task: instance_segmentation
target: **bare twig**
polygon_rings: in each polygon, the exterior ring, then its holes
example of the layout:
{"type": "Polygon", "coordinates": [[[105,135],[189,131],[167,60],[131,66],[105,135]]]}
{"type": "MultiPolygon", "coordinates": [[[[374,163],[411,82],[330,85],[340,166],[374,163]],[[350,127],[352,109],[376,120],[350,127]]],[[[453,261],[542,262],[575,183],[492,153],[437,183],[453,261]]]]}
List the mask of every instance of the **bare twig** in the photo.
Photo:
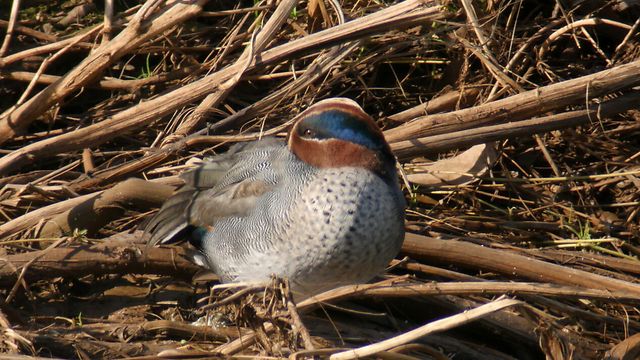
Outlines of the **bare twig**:
{"type": "Polygon", "coordinates": [[[442,240],[410,233],[406,233],[402,253],[413,258],[435,262],[442,262],[502,273],[506,275],[526,278],[538,281],[577,286],[586,288],[628,292],[640,297],[640,285],[624,281],[542,261],[503,250],[492,249],[471,243],[453,240],[442,240]]]}
{"type": "MultiPolygon", "coordinates": [[[[30,94],[37,82],[40,75],[44,73],[50,63],[54,62],[76,44],[94,35],[94,34],[99,28],[97,27],[86,33],[81,37],[74,38],[74,41],[70,43],[51,56],[46,58],[41,64],[33,78],[31,80],[27,88],[23,93],[19,100],[16,103],[16,107],[18,107],[24,103],[30,94]]],[[[11,116],[12,112],[16,110],[12,108],[0,115],[0,122],[3,115],[11,116]]]]}
{"type": "MultiPolygon", "coordinates": [[[[76,278],[91,274],[95,275],[115,273],[125,274],[129,273],[169,275],[189,280],[200,268],[189,260],[189,254],[181,247],[148,247],[144,244],[135,244],[129,241],[106,241],[101,243],[89,245],[82,245],[59,248],[50,247],[44,250],[5,256],[0,263],[0,283],[5,285],[15,282],[17,277],[14,268],[23,268],[20,277],[29,282],[57,277],[67,277],[76,278]]],[[[127,237],[135,239],[141,235],[137,233],[127,237]]],[[[62,238],[53,245],[58,245],[68,238],[62,238]]]]}
{"type": "Polygon", "coordinates": [[[114,5],[113,0],[105,0],[104,18],[103,33],[102,43],[108,42],[111,38],[113,29],[114,5]]]}
{"type": "Polygon", "coordinates": [[[638,29],[640,26],[640,17],[639,17],[628,31],[624,38],[621,42],[616,48],[614,52],[614,60],[618,57],[621,51],[635,33],[638,29]]]}
{"type": "MultiPolygon", "coordinates": [[[[467,129],[466,123],[458,124],[450,124],[448,133],[417,138],[409,140],[391,141],[391,148],[400,159],[407,159],[418,155],[431,154],[457,148],[461,148],[493,141],[521,136],[529,136],[536,133],[542,133],[554,130],[573,127],[583,124],[588,124],[592,118],[609,116],[636,108],[640,95],[634,91],[618,98],[593,106],[588,110],[579,110],[526,120],[508,122],[504,124],[496,125],[480,126],[466,130],[455,131],[461,127],[467,129]]],[[[395,128],[385,133],[385,136],[395,139],[398,135],[393,131],[399,128],[395,128]]],[[[476,119],[481,123],[490,122],[490,118],[476,119]]],[[[420,133],[427,132],[429,126],[425,125],[424,129],[415,130],[420,133]]],[[[434,127],[438,127],[443,124],[434,123],[434,127]]],[[[490,103],[479,107],[489,107],[490,103]]],[[[490,106],[494,110],[498,110],[498,107],[490,106]]],[[[454,113],[460,113],[466,110],[461,110],[454,113]]]]}
{"type": "Polygon", "coordinates": [[[566,33],[570,31],[584,27],[602,25],[608,25],[620,28],[627,30],[631,30],[631,26],[624,23],[619,22],[607,19],[595,18],[588,19],[583,19],[569,24],[559,29],[552,33],[542,45],[538,51],[538,58],[543,59],[551,44],[561,36],[566,33]]]}
{"type": "MultiPolygon", "coordinates": [[[[31,258],[29,261],[22,265],[17,266],[9,261],[5,261],[11,265],[11,271],[15,268],[21,268],[20,274],[18,276],[10,292],[4,301],[4,305],[11,303],[11,302],[15,296],[20,285],[22,285],[27,271],[32,264],[53,251],[59,245],[68,240],[67,238],[61,238],[31,258]]],[[[3,268],[7,268],[6,264],[3,268]]]]}
{"type": "MultiPolygon", "coordinates": [[[[0,159],[0,173],[5,173],[23,165],[34,158],[49,157],[64,151],[98,145],[115,137],[139,128],[193,101],[201,98],[233,76],[243,64],[237,63],[167,94],[155,98],[121,112],[99,123],[82,128],[75,131],[28,145],[0,159]]],[[[441,7],[425,7],[420,0],[409,0],[345,24],[298,39],[264,52],[262,57],[254,62],[251,67],[273,63],[298,54],[302,51],[329,45],[342,41],[348,41],[387,29],[391,26],[411,26],[429,19],[436,20],[446,16],[441,7]]],[[[67,82],[61,80],[34,97],[15,111],[11,118],[0,119],[0,144],[4,130],[7,139],[15,135],[15,130],[26,124],[42,112],[54,101],[58,102],[59,96],[48,97],[67,82]],[[8,126],[9,122],[17,126],[8,126]]],[[[124,52],[153,35],[153,30],[140,39],[130,40],[131,34],[123,31],[112,42],[119,52],[124,52]],[[135,42],[125,46],[121,43],[127,39],[135,42]]],[[[91,58],[99,55],[95,53],[64,78],[70,80],[76,72],[81,70],[92,62],[91,58]]],[[[99,52],[116,51],[109,46],[102,46],[99,52]]],[[[183,8],[176,5],[164,14],[172,13],[183,8]]],[[[187,18],[189,14],[180,13],[179,19],[187,18]]],[[[66,86],[60,96],[67,94],[69,90],[66,86]]],[[[92,68],[90,74],[97,74],[96,68],[92,68]]],[[[105,60],[101,67],[110,64],[105,60]]],[[[72,85],[82,85],[75,80],[72,85]]],[[[82,78],[88,81],[84,72],[82,78]]],[[[165,28],[158,26],[157,31],[165,28]]]]}
{"type": "Polygon", "coordinates": [[[28,49],[5,57],[0,59],[0,68],[6,67],[11,64],[21,61],[29,57],[48,53],[62,49],[72,43],[76,44],[75,47],[80,47],[88,49],[92,49],[92,44],[84,42],[78,42],[77,38],[85,38],[87,32],[95,33],[96,28],[101,28],[101,24],[93,27],[89,28],[70,38],[58,41],[55,39],[50,39],[55,42],[37,47],[28,49]]]}
{"type": "Polygon", "coordinates": [[[395,142],[417,138],[422,136],[449,133],[453,128],[459,130],[477,127],[487,124],[519,120],[570,105],[579,105],[584,104],[588,88],[588,98],[592,99],[613,92],[640,84],[640,78],[635,75],[640,72],[640,59],[636,61],[592,74],[546,86],[468,109],[459,110],[451,113],[430,115],[418,118],[411,122],[386,131],[385,136],[389,142],[395,142]]]}
{"type": "Polygon", "coordinates": [[[21,0],[13,0],[11,8],[11,12],[8,25],[6,34],[1,47],[0,48],[0,58],[4,57],[4,56],[8,50],[15,28],[21,0]]]}
{"type": "Polygon", "coordinates": [[[499,299],[474,309],[446,318],[432,322],[393,338],[378,343],[347,351],[331,355],[330,360],[354,359],[372,355],[382,351],[388,350],[400,345],[406,344],[413,341],[430,334],[454,328],[483,317],[500,310],[510,307],[523,304],[522,302],[510,299],[499,299]]]}
{"type": "MultiPolygon", "coordinates": [[[[14,31],[22,34],[27,35],[40,40],[48,42],[56,42],[58,38],[54,35],[48,34],[23,26],[14,26],[14,31]]],[[[9,22],[4,20],[0,20],[0,26],[7,28],[9,27],[9,22]]],[[[0,61],[0,64],[2,64],[2,61],[0,61]]]]}
{"type": "Polygon", "coordinates": [[[151,38],[195,15],[201,10],[203,5],[208,0],[199,0],[194,3],[186,3],[176,2],[169,6],[151,22],[140,23],[145,17],[140,12],[149,12],[147,5],[153,2],[149,0],[127,28],[118,34],[118,36],[108,43],[102,46],[89,56],[57,82],[51,85],[14,110],[0,114],[0,144],[20,133],[33,121],[54,105],[60,103],[70,94],[96,78],[112,63],[151,38]],[[144,28],[142,34],[137,30],[144,28]]]}
{"type": "Polygon", "coordinates": [[[260,55],[269,42],[271,42],[282,25],[288,17],[291,11],[297,4],[298,0],[287,0],[279,3],[277,8],[264,26],[251,42],[237,61],[242,65],[235,75],[220,85],[216,91],[206,97],[189,117],[176,131],[177,136],[184,136],[190,133],[201,123],[209,109],[214,108],[224,99],[225,99],[241,79],[249,67],[251,63],[255,61],[255,57],[260,55]]]}
{"type": "Polygon", "coordinates": [[[293,295],[290,290],[288,282],[287,282],[281,286],[284,288],[284,299],[286,303],[287,309],[291,318],[293,322],[294,330],[299,333],[303,341],[304,346],[306,350],[314,350],[315,348],[308,330],[304,324],[299,314],[296,306],[293,300],[293,295]]]}
{"type": "MultiPolygon", "coordinates": [[[[0,226],[0,240],[34,226],[42,220],[52,220],[45,222],[45,233],[49,235],[60,235],[68,232],[75,228],[97,230],[101,225],[118,217],[117,215],[100,219],[92,219],[97,211],[112,211],[129,202],[141,204],[161,204],[172,192],[172,186],[151,182],[145,182],[139,179],[131,179],[130,181],[119,184],[118,189],[114,188],[85,195],[62,201],[34,210],[1,225],[0,226]],[[125,190],[121,194],[119,190],[125,190]]],[[[177,184],[181,182],[168,177],[161,179],[164,184],[177,184]]]]}

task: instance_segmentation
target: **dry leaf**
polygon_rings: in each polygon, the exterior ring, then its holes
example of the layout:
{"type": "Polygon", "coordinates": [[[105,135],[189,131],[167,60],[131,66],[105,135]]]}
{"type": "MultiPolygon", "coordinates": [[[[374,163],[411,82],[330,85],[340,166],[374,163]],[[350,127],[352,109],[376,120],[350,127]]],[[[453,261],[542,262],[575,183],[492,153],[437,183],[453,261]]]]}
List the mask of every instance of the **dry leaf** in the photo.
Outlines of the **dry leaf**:
{"type": "Polygon", "coordinates": [[[606,353],[605,358],[607,360],[629,360],[636,359],[640,358],[640,333],[634,335],[629,337],[618,344],[614,346],[606,353]]]}
{"type": "Polygon", "coordinates": [[[423,164],[413,167],[411,173],[407,175],[408,181],[418,184],[431,186],[454,185],[459,185],[466,184],[476,179],[487,171],[497,158],[497,154],[492,143],[487,143],[474,146],[456,156],[438,161],[428,164],[423,164]]]}

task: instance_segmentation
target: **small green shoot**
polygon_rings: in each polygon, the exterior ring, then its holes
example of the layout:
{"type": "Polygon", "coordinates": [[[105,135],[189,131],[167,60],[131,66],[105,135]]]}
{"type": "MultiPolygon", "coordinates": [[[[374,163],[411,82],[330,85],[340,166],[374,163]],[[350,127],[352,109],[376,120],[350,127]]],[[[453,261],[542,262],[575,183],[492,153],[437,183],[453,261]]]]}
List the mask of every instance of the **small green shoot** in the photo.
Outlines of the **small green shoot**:
{"type": "Polygon", "coordinates": [[[150,59],[151,53],[147,54],[145,67],[142,69],[141,73],[142,74],[137,77],[140,79],[144,79],[150,77],[152,74],[152,72],[150,64],[150,59]]]}
{"type": "Polygon", "coordinates": [[[638,259],[618,251],[611,250],[611,249],[601,246],[603,244],[616,242],[621,240],[609,237],[601,238],[592,238],[591,230],[588,222],[586,222],[583,227],[582,223],[578,222],[578,229],[566,224],[561,226],[574,235],[577,239],[565,240],[554,240],[553,242],[558,248],[571,247],[576,247],[587,248],[602,253],[631,260],[638,261],[638,259]]]}
{"type": "Polygon", "coordinates": [[[584,228],[582,224],[583,223],[578,222],[578,229],[574,229],[576,228],[566,225],[562,226],[574,234],[579,240],[591,240],[591,233],[589,225],[589,222],[585,223],[584,228]]]}

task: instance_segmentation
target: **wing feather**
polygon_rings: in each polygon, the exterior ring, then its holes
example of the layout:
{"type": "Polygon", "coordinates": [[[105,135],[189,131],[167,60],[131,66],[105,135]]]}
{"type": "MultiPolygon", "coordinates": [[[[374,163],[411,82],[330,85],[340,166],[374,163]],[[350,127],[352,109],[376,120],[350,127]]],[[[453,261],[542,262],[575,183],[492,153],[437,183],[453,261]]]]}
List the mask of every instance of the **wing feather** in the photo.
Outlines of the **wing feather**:
{"type": "Polygon", "coordinates": [[[193,170],[187,172],[182,175],[185,185],[166,201],[158,212],[147,224],[144,230],[151,235],[147,245],[164,244],[182,240],[185,234],[195,228],[210,228],[221,218],[232,216],[244,216],[254,207],[258,198],[274,186],[256,175],[263,171],[272,153],[284,149],[284,143],[276,139],[267,138],[257,142],[238,144],[231,147],[228,152],[208,160],[193,170]]]}

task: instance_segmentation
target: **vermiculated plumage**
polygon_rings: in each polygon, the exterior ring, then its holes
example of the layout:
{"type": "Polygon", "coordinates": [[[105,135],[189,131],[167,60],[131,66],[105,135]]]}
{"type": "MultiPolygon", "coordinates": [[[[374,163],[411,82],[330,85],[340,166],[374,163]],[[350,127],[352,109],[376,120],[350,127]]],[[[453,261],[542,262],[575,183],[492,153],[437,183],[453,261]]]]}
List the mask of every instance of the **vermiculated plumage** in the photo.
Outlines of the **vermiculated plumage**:
{"type": "MultiPolygon", "coordinates": [[[[184,176],[186,185],[166,202],[147,228],[151,235],[150,245],[169,242],[187,230],[198,229],[200,238],[197,243],[208,266],[226,282],[237,281],[267,281],[272,274],[290,279],[294,292],[308,295],[342,285],[367,281],[382,270],[398,252],[404,236],[404,198],[398,186],[394,168],[388,164],[372,168],[357,166],[316,167],[300,159],[285,142],[274,138],[267,138],[262,140],[233,146],[227,153],[213,158],[184,176]]],[[[305,159],[315,155],[306,153],[305,159]]],[[[379,141],[376,135],[371,141],[379,141]]]]}

